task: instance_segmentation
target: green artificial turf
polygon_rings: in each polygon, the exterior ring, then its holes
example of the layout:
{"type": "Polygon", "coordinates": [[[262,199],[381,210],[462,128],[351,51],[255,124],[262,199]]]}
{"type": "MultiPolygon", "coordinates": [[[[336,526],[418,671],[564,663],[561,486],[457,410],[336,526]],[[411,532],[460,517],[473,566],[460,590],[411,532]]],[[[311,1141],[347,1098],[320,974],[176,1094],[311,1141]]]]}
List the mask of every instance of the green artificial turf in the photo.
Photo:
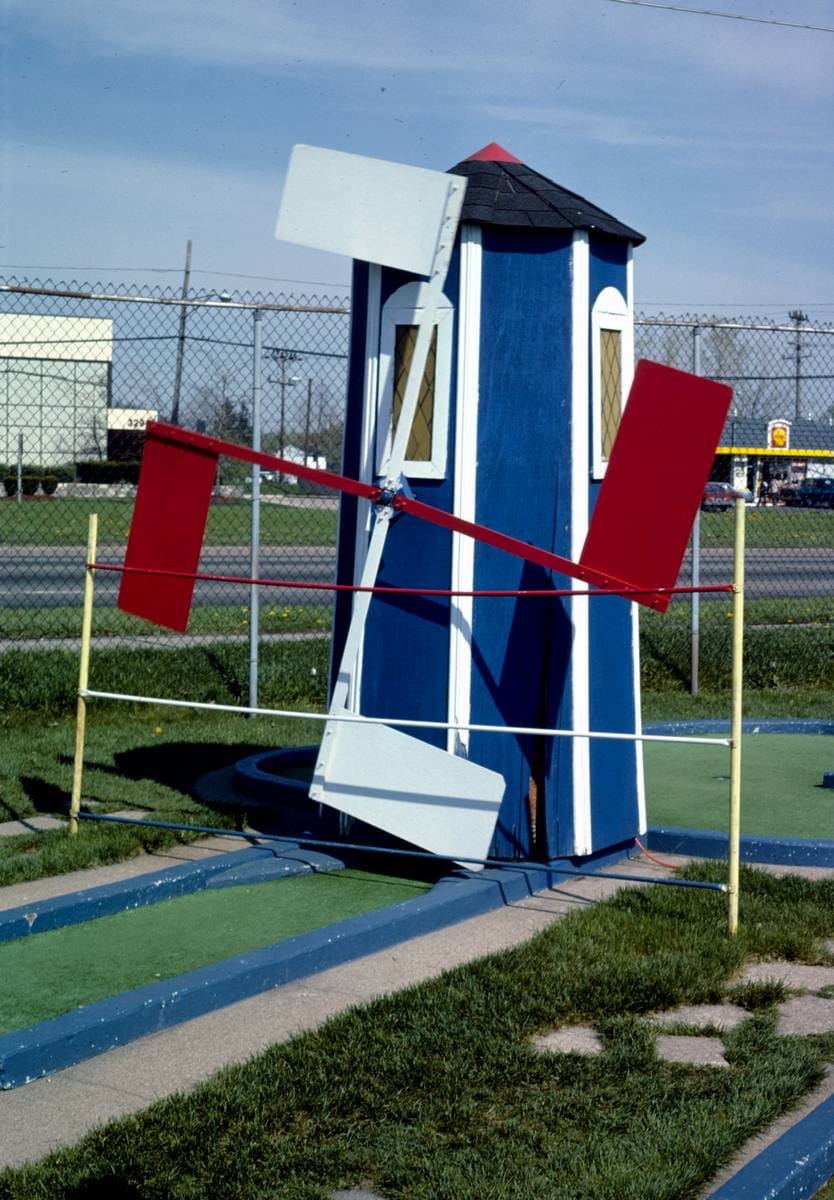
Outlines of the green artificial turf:
{"type": "MultiPolygon", "coordinates": [[[[92,1131],[79,1145],[54,1153],[41,1163],[0,1174],[2,1200],[70,1200],[116,1196],[154,1200],[328,1200],[336,1189],[360,1188],[393,1200],[692,1200],[745,1141],[798,1102],[819,1080],[834,1055],[834,1037],[777,1037],[773,997],[756,994],[749,1020],[723,1038],[729,1069],[700,1068],[664,1063],[654,1053],[654,1033],[640,1016],[680,1004],[744,998],[733,985],[734,974],[751,958],[780,956],[807,962],[827,962],[822,939],[834,937],[834,882],[783,878],[742,870],[740,937],[726,937],[724,900],[714,893],[670,888],[630,889],[604,903],[573,912],[531,941],[333,1018],[320,1028],[218,1074],[188,1095],[172,1097],[141,1113],[92,1131]],[[597,1058],[535,1052],[533,1036],[581,1020],[598,1029],[605,1049],[597,1058]]],[[[689,868],[689,876],[720,878],[721,866],[689,868]]]]}
{"type": "Polygon", "coordinates": [[[106,998],[349,918],[419,896],[430,884],[349,869],[192,894],[62,929],[41,933],[0,945],[0,1034],[11,1032],[106,998]]]}
{"type": "MultiPolygon", "coordinates": [[[[747,734],[742,737],[742,833],[773,836],[834,839],[834,790],[821,787],[824,771],[834,771],[834,738],[822,735],[779,734],[747,734]]],[[[648,824],[680,826],[727,831],[729,791],[729,750],[720,747],[649,743],[644,746],[648,824]]]]}

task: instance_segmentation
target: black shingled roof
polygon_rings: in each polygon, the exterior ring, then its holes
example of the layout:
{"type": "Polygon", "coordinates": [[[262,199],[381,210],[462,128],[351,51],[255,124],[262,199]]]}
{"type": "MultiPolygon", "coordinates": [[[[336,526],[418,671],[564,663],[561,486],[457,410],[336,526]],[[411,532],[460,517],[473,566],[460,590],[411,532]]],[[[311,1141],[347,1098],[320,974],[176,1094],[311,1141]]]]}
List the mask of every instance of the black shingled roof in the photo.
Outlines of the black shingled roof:
{"type": "Polygon", "coordinates": [[[461,217],[464,221],[521,228],[577,229],[586,230],[639,245],[645,241],[645,236],[627,226],[584,198],[564,188],[522,163],[468,159],[451,168],[449,172],[466,177],[468,184],[461,217]]]}

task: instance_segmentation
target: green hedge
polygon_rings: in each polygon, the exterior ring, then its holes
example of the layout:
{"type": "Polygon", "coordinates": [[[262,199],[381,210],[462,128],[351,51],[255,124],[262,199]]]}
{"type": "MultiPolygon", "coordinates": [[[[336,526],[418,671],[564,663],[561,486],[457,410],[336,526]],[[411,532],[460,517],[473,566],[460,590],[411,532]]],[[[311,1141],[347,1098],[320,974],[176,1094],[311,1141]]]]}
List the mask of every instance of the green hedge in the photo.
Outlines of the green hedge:
{"type": "MultiPolygon", "coordinates": [[[[149,651],[145,649],[93,649],[89,687],[99,690],[223,704],[246,705],[248,693],[248,645],[223,645],[149,651]]],[[[54,717],[71,714],[75,708],[78,682],[79,654],[66,650],[39,651],[11,651],[0,656],[0,714],[12,717],[33,714],[54,717]]],[[[314,638],[303,641],[267,644],[260,648],[259,705],[276,708],[315,708],[325,704],[329,645],[327,638],[314,638]]]]}
{"type": "MultiPolygon", "coordinates": [[[[834,689],[834,629],[825,626],[796,628],[787,626],[746,629],[744,652],[744,682],[746,688],[766,690],[805,687],[834,689]]],[[[680,623],[649,621],[641,629],[642,682],[644,689],[654,692],[688,690],[690,679],[691,642],[689,629],[680,623]]],[[[730,687],[731,659],[731,633],[729,620],[726,627],[706,625],[701,631],[699,669],[699,686],[706,691],[717,691],[730,687]]]]}
{"type": "Polygon", "coordinates": [[[78,482],[86,483],[107,484],[122,482],[134,484],[138,482],[140,466],[140,462],[102,460],[80,461],[75,464],[78,482]]]}

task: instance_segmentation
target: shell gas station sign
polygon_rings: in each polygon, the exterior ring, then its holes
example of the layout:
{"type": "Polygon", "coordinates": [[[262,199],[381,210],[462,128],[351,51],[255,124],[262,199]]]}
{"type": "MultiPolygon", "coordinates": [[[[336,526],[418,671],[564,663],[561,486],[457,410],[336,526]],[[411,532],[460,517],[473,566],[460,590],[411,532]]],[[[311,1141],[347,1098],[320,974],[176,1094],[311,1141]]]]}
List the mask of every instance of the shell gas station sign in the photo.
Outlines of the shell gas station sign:
{"type": "Polygon", "coordinates": [[[769,422],[767,428],[767,449],[774,450],[786,451],[790,449],[790,435],[791,425],[789,421],[782,419],[774,419],[769,422]]]}

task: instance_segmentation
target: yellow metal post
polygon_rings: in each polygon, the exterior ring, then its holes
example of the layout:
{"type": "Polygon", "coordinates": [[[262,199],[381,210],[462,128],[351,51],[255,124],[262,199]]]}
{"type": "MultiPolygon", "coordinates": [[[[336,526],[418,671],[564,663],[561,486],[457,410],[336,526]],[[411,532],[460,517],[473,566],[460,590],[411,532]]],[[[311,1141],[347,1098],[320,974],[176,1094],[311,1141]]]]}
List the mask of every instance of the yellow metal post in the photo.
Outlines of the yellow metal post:
{"type": "Polygon", "coordinates": [[[83,694],[88,687],[94,592],[94,569],[97,541],[97,514],[91,514],[89,520],[82,625],[77,708],[75,750],[69,826],[70,835],[76,835],[78,831],[78,814],[80,809],[86,722],[86,699],[83,694]]]}
{"type": "Polygon", "coordinates": [[[745,507],[743,498],[735,501],[735,526],[733,581],[732,692],[730,766],[729,840],[728,857],[728,932],[733,937],[738,932],[741,810],[742,724],[743,682],[745,507]]]}

